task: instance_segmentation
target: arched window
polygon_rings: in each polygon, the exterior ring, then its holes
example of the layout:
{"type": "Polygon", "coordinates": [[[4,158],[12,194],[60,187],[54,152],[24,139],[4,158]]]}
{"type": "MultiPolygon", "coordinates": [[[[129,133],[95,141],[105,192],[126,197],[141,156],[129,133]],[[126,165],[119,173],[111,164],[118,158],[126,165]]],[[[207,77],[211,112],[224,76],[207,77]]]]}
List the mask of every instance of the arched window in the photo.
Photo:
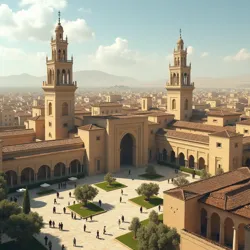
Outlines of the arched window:
{"type": "Polygon", "coordinates": [[[176,108],[176,100],[174,98],[172,101],[172,110],[175,110],[176,108]]]}
{"type": "Polygon", "coordinates": [[[175,73],[174,72],[172,79],[172,84],[175,85],[176,85],[177,78],[175,73]]]}
{"type": "Polygon", "coordinates": [[[60,85],[60,70],[58,68],[57,73],[57,85],[60,85]]]}
{"type": "Polygon", "coordinates": [[[48,84],[51,84],[52,82],[52,70],[50,69],[49,71],[48,84]]]}
{"type": "Polygon", "coordinates": [[[62,83],[65,84],[67,83],[66,71],[63,69],[62,72],[62,83]]]}
{"type": "Polygon", "coordinates": [[[184,73],[183,82],[184,85],[187,85],[187,75],[188,74],[184,73]]]}
{"type": "Polygon", "coordinates": [[[66,54],[64,49],[63,52],[63,60],[66,60],[66,54]]]}
{"type": "Polygon", "coordinates": [[[71,83],[70,76],[70,70],[68,70],[67,79],[67,83],[70,84],[71,83]]]}
{"type": "Polygon", "coordinates": [[[58,53],[58,59],[61,60],[61,50],[59,48],[58,53]]]}
{"type": "Polygon", "coordinates": [[[62,116],[67,116],[68,114],[68,105],[65,101],[62,105],[62,116]]]}
{"type": "Polygon", "coordinates": [[[52,115],[52,103],[49,103],[48,111],[48,115],[52,115]]]}
{"type": "Polygon", "coordinates": [[[184,105],[184,110],[188,110],[188,100],[186,98],[184,105]]]}

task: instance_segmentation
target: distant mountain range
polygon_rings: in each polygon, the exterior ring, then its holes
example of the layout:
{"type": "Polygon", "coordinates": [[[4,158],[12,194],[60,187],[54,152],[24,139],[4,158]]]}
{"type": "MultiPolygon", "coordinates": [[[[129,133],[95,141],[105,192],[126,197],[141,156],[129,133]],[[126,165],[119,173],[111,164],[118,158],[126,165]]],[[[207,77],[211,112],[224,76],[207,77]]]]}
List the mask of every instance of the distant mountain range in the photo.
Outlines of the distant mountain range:
{"type": "MultiPolygon", "coordinates": [[[[77,80],[79,88],[106,88],[114,86],[124,86],[134,88],[164,88],[167,79],[163,79],[152,81],[144,81],[138,80],[134,78],[123,76],[118,76],[110,74],[100,71],[91,70],[81,71],[74,72],[74,80],[77,80]]],[[[250,75],[242,75],[244,76],[239,76],[223,78],[199,77],[191,79],[194,81],[197,88],[250,88],[250,75]]],[[[24,87],[29,88],[41,88],[42,82],[46,80],[46,76],[38,77],[27,74],[20,74],[22,75],[0,76],[0,88],[20,88],[24,87]]]]}

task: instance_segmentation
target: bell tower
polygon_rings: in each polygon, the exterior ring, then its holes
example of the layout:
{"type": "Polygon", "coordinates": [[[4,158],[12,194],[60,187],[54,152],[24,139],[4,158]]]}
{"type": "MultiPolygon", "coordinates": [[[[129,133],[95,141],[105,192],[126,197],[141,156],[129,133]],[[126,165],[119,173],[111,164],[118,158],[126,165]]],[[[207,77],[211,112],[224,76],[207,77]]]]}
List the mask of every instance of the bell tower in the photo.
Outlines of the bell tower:
{"type": "Polygon", "coordinates": [[[45,140],[51,140],[67,138],[69,130],[74,128],[74,98],[75,92],[77,88],[77,82],[73,82],[72,65],[73,67],[73,57],[71,57],[71,60],[68,60],[68,41],[67,36],[64,40],[64,31],[60,21],[60,11],[58,14],[58,24],[55,29],[55,36],[51,38],[51,59],[46,58],[47,70],[47,81],[43,82],[43,88],[45,96],[45,140]]]}
{"type": "Polygon", "coordinates": [[[166,86],[167,92],[167,108],[168,112],[175,115],[175,120],[184,120],[189,121],[192,115],[192,100],[193,96],[194,84],[191,80],[191,63],[187,66],[187,48],[184,49],[184,42],[181,35],[181,29],[180,32],[180,37],[177,43],[177,47],[173,53],[174,61],[174,65],[169,65],[169,69],[170,73],[169,81],[166,86]]]}

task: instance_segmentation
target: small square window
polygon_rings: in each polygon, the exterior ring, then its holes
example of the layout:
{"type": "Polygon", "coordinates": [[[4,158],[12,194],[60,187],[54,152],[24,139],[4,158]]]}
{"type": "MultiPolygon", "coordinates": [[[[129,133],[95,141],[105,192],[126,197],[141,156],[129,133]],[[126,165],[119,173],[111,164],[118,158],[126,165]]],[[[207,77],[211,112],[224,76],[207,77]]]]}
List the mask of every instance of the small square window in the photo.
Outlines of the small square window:
{"type": "Polygon", "coordinates": [[[216,146],[217,148],[221,148],[222,146],[222,144],[218,142],[217,141],[216,146]]]}
{"type": "Polygon", "coordinates": [[[244,133],[248,133],[248,129],[247,131],[245,128],[244,133]]]}
{"type": "Polygon", "coordinates": [[[99,141],[100,140],[100,136],[97,136],[96,139],[97,140],[99,141]]]}

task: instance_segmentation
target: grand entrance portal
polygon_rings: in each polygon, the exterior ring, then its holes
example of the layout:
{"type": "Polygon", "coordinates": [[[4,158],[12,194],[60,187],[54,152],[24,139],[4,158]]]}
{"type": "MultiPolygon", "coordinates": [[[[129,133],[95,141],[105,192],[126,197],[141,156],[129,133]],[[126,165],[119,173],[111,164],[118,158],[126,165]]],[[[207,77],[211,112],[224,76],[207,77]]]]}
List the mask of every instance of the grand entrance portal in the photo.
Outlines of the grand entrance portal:
{"type": "Polygon", "coordinates": [[[134,151],[135,147],[134,143],[134,139],[131,134],[127,134],[122,138],[120,146],[120,165],[123,166],[129,166],[134,165],[134,161],[135,153],[134,151]]]}

